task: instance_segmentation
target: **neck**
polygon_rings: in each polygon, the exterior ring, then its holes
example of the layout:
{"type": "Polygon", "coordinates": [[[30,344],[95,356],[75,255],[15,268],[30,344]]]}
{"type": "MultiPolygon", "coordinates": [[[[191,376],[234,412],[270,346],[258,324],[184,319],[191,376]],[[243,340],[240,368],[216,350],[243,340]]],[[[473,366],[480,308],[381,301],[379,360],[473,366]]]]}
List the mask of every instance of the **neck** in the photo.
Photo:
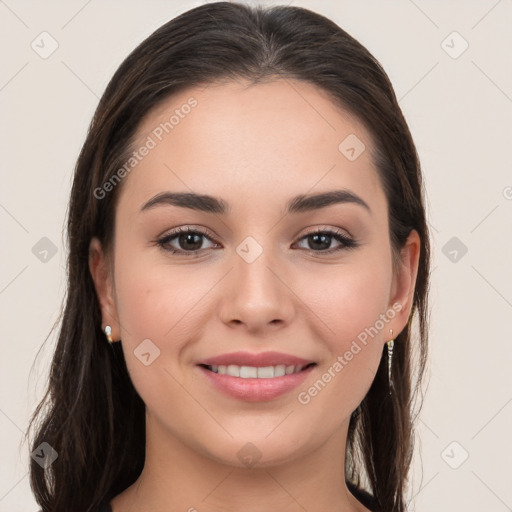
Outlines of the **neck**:
{"type": "MultiPolygon", "coordinates": [[[[236,466],[213,458],[183,443],[153,418],[146,418],[146,457],[143,471],[135,483],[111,501],[113,512],[148,510],[155,512],[167,512],[172,509],[190,512],[236,512],[242,510],[249,512],[284,510],[291,512],[353,512],[366,510],[346,488],[344,461],[348,421],[321,446],[310,446],[306,452],[285,461],[275,461],[244,467],[236,466]]],[[[241,449],[245,442],[240,444],[241,449]]]]}

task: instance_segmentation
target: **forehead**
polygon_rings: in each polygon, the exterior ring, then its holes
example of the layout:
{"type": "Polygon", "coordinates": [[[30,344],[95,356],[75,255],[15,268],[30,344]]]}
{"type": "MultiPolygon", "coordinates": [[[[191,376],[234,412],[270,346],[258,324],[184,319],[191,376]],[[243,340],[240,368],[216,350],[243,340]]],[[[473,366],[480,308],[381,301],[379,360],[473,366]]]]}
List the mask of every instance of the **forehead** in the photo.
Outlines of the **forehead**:
{"type": "Polygon", "coordinates": [[[189,88],[169,97],[145,116],[138,128],[133,145],[134,150],[148,144],[152,147],[129,174],[123,194],[138,203],[163,190],[176,190],[210,194],[245,201],[248,195],[283,202],[283,193],[287,197],[297,194],[343,187],[367,194],[382,193],[376,171],[371,160],[372,143],[369,133],[358,119],[335,105],[326,92],[306,82],[280,79],[270,82],[250,85],[246,82],[227,82],[189,88]]]}

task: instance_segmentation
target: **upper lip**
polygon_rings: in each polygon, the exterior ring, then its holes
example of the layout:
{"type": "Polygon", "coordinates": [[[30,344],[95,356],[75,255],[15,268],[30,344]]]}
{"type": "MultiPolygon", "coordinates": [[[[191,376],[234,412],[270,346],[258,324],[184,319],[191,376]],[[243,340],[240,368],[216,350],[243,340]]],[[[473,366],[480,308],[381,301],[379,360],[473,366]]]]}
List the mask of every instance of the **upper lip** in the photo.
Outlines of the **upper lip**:
{"type": "Polygon", "coordinates": [[[288,365],[305,366],[315,362],[291,355],[274,351],[270,351],[259,353],[253,353],[240,351],[223,354],[202,360],[198,364],[210,366],[215,365],[232,365],[243,366],[262,367],[267,366],[288,365]]]}

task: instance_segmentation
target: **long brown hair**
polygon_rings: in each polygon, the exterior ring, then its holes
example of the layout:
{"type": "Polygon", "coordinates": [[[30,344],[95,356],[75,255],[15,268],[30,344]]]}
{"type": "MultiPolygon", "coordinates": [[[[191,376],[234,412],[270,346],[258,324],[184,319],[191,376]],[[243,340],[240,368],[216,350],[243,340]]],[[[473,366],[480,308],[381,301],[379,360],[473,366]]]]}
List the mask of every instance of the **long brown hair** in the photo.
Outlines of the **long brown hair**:
{"type": "Polygon", "coordinates": [[[232,2],[216,2],[193,8],[160,27],[137,47],[118,68],[100,100],[76,165],[68,213],[68,286],[47,391],[31,418],[29,431],[35,429],[32,451],[46,441],[58,454],[58,458],[45,470],[31,458],[31,487],[43,512],[88,512],[106,496],[116,496],[135,481],[143,469],[145,453],[145,405],[130,381],[120,343],[108,344],[101,329],[101,313],[87,262],[90,239],[97,236],[108,252],[113,235],[115,206],[122,184],[100,199],[93,192],[110,180],[126,160],[138,125],[147,112],[172,94],[189,87],[218,81],[243,78],[254,83],[264,79],[291,78],[308,82],[327,92],[335,104],[355,115],[370,132],[376,146],[374,159],[388,202],[391,247],[396,258],[413,228],[422,241],[411,319],[395,341],[392,378],[396,387],[389,396],[385,351],[370,391],[351,416],[345,465],[348,484],[364,482],[383,511],[406,511],[405,492],[413,450],[414,410],[427,356],[430,245],[424,206],[422,176],[415,146],[387,75],[368,50],[329,19],[306,9],[292,6],[254,7],[232,2]]]}

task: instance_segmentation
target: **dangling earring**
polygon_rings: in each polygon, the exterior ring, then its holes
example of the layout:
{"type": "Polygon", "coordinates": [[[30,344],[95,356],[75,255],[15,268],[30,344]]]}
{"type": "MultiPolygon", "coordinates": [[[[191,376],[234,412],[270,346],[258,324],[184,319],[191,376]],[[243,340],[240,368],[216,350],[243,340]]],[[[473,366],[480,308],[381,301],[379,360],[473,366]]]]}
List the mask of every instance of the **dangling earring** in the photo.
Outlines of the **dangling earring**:
{"type": "Polygon", "coordinates": [[[107,325],[104,329],[104,332],[109,343],[111,343],[113,342],[112,335],[111,337],[112,331],[111,326],[107,325]]]}
{"type": "MultiPolygon", "coordinates": [[[[392,339],[387,342],[388,362],[388,372],[389,392],[390,396],[392,393],[391,388],[392,390],[393,384],[391,376],[392,360],[392,359],[394,343],[394,339],[392,339]]],[[[390,335],[393,336],[393,332],[391,328],[390,331],[390,335]]]]}

